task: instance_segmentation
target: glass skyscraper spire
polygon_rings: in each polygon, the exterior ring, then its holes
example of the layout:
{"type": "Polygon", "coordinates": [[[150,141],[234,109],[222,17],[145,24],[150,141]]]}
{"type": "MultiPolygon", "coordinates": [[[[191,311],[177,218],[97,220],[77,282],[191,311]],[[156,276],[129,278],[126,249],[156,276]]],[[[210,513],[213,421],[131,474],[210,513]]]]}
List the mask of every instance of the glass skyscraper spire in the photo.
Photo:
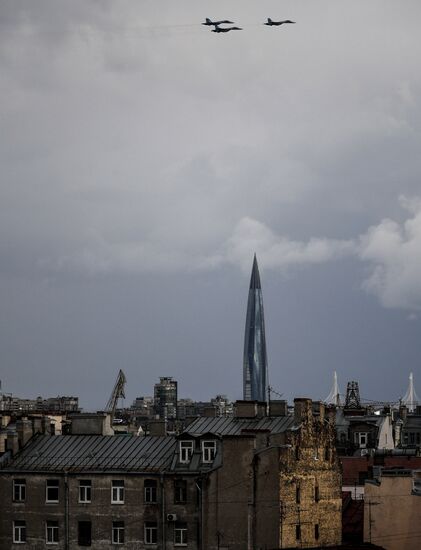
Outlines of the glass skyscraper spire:
{"type": "Polygon", "coordinates": [[[267,379],[267,359],[265,335],[263,302],[259,271],[256,256],[254,255],[248,298],[244,345],[243,382],[243,400],[251,400],[266,401],[267,379]]]}

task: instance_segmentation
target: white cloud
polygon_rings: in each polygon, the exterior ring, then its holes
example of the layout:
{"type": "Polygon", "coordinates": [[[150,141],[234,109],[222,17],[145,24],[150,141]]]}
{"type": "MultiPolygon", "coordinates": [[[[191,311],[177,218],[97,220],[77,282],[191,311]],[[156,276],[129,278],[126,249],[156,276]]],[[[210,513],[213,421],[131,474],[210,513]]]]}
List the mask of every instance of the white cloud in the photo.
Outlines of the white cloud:
{"type": "Polygon", "coordinates": [[[172,239],[167,235],[163,238],[161,234],[146,235],[143,240],[139,238],[129,241],[111,242],[103,236],[92,235],[84,248],[41,263],[46,268],[61,271],[73,270],[94,275],[98,273],[160,271],[206,270],[219,268],[224,265],[235,265],[248,272],[252,255],[256,252],[262,268],[284,272],[298,266],[309,266],[326,263],[346,257],[353,257],[368,265],[368,275],[362,284],[363,289],[376,296],[384,307],[407,309],[411,311],[421,310],[421,199],[400,197],[400,204],[411,216],[401,223],[385,218],[357,238],[346,240],[312,237],[307,240],[296,240],[276,233],[264,223],[250,217],[241,218],[227,238],[219,245],[213,240],[202,246],[196,240],[194,232],[189,236],[188,226],[183,227],[180,220],[180,232],[184,237],[182,242],[178,242],[176,233],[172,239]]]}
{"type": "Polygon", "coordinates": [[[413,310],[421,310],[421,202],[418,198],[410,200],[402,197],[400,202],[403,207],[413,215],[401,224],[389,219],[384,219],[376,226],[371,227],[360,239],[359,256],[363,261],[369,262],[371,272],[363,285],[366,290],[376,295],[384,307],[403,308],[413,310]]]}
{"type": "Polygon", "coordinates": [[[274,233],[264,224],[251,218],[245,217],[239,221],[232,235],[225,244],[225,260],[230,263],[238,264],[245,270],[250,270],[250,258],[255,251],[258,255],[259,262],[263,267],[271,269],[286,269],[293,266],[299,265],[324,263],[351,253],[354,249],[354,243],[350,241],[321,238],[311,238],[308,242],[292,240],[284,236],[279,236],[274,233]]]}

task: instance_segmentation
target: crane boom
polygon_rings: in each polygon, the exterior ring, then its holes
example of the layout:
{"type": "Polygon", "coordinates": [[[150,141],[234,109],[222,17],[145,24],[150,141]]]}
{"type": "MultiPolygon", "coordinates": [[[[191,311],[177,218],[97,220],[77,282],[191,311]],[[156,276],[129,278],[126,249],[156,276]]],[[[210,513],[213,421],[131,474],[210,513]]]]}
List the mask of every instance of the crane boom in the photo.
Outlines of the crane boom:
{"type": "Polygon", "coordinates": [[[125,388],[126,378],[124,372],[120,369],[112,392],[105,409],[106,412],[110,414],[111,418],[111,422],[113,421],[117,404],[119,398],[125,398],[125,394],[124,390],[125,388]]]}

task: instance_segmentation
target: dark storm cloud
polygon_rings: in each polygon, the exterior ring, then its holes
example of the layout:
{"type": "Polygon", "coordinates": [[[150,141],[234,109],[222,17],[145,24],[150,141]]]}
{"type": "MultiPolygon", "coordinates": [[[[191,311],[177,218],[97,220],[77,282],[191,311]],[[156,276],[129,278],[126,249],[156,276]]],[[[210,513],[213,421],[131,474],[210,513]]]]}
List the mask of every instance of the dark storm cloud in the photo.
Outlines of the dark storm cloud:
{"type": "MultiPolygon", "coordinates": [[[[148,350],[141,364],[148,389],[159,374],[173,374],[189,381],[188,391],[206,397],[195,374],[228,362],[232,371],[219,383],[210,379],[209,391],[234,393],[240,385],[243,302],[230,303],[234,285],[245,286],[252,253],[256,251],[272,293],[264,300],[281,309],[274,281],[294,287],[308,282],[303,271],[324,273],[326,288],[331,287],[342,262],[354,266],[341,289],[351,323],[356,316],[354,292],[371,306],[370,314],[381,316],[395,308],[407,311],[401,322],[421,308],[420,221],[420,106],[421,76],[418,66],[421,50],[418,28],[421,6],[414,0],[399,6],[393,1],[316,2],[198,2],[24,1],[12,0],[0,5],[0,111],[2,130],[0,138],[0,273],[2,294],[8,317],[3,323],[3,363],[13,392],[31,392],[13,373],[40,369],[39,393],[82,393],[81,384],[66,372],[106,373],[101,393],[113,383],[115,370],[122,366],[135,378],[142,349],[148,350]],[[216,36],[200,25],[205,16],[229,17],[245,29],[234,36],[216,36]],[[261,24],[268,16],[291,17],[299,23],[287,29],[268,29],[261,24]],[[149,297],[138,312],[127,306],[126,291],[141,293],[145,283],[149,297]],[[207,312],[210,299],[238,308],[228,323],[217,309],[207,312]],[[221,325],[212,339],[212,349],[191,344],[200,334],[213,332],[218,319],[221,325]],[[166,313],[182,311],[179,332],[166,331],[166,313]],[[159,344],[164,330],[167,350],[178,349],[176,359],[159,344]],[[117,365],[118,350],[124,345],[124,365],[117,365]],[[200,324],[192,300],[202,305],[200,324]],[[209,298],[197,294],[215,285],[209,298]],[[143,316],[156,318],[151,330],[143,316]],[[54,333],[54,346],[47,345],[50,331],[54,333]],[[176,296],[170,298],[172,284],[177,287],[176,296]],[[55,321],[63,315],[63,331],[55,321]],[[192,287],[190,299],[182,290],[192,287]]],[[[319,356],[320,388],[330,380],[327,363],[319,356]]],[[[292,321],[307,312],[302,303],[291,311],[292,321]]],[[[336,328],[322,308],[327,334],[336,328]]],[[[368,345],[368,361],[381,362],[368,345]]],[[[290,347],[285,362],[297,359],[290,347]]]]}

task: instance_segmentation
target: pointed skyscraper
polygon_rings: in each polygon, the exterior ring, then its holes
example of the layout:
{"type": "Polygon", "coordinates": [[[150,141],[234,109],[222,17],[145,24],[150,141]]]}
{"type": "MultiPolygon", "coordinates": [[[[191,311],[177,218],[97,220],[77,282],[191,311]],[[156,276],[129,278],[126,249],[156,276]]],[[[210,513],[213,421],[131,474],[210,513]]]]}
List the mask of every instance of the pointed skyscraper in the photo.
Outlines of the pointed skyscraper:
{"type": "Polygon", "coordinates": [[[244,345],[243,382],[243,400],[251,400],[266,401],[267,379],[267,359],[265,335],[263,302],[259,271],[256,256],[254,256],[248,299],[244,345]]]}

